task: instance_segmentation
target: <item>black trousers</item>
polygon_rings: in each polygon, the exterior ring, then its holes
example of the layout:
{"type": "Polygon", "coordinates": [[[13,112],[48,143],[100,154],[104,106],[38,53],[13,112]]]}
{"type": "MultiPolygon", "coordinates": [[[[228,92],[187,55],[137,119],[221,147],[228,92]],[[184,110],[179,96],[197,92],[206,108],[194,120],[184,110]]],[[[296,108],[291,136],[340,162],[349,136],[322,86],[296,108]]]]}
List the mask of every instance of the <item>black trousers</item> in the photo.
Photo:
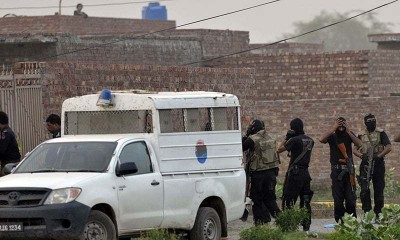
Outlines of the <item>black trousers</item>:
{"type": "Polygon", "coordinates": [[[337,223],[342,219],[345,213],[352,214],[356,218],[356,199],[357,197],[355,192],[356,190],[354,185],[354,192],[352,191],[352,187],[350,181],[349,174],[348,172],[344,174],[341,182],[338,177],[342,170],[337,169],[333,169],[330,176],[332,181],[332,194],[334,201],[334,217],[337,223]]]}
{"type": "MultiPolygon", "coordinates": [[[[373,186],[374,194],[374,201],[375,205],[373,210],[377,214],[381,213],[381,211],[384,205],[384,199],[385,177],[385,164],[384,160],[376,160],[374,164],[374,170],[371,178],[373,186]]],[[[366,212],[370,211],[372,208],[369,184],[366,180],[367,172],[366,167],[368,162],[362,162],[360,166],[360,182],[361,188],[360,197],[362,204],[362,209],[366,212]]]]}
{"type": "Polygon", "coordinates": [[[287,179],[283,190],[282,209],[291,208],[296,204],[298,198],[300,197],[300,207],[306,209],[308,213],[308,218],[302,223],[303,227],[303,230],[309,230],[311,223],[311,207],[310,203],[313,195],[313,192],[310,187],[311,180],[312,180],[309,173],[308,168],[294,168],[287,179]]]}
{"type": "Polygon", "coordinates": [[[250,197],[253,202],[252,211],[253,209],[253,216],[255,224],[263,224],[267,223],[271,221],[271,216],[276,217],[280,212],[279,208],[276,201],[276,194],[275,190],[276,186],[276,179],[278,172],[278,168],[271,169],[260,171],[255,171],[251,173],[251,182],[250,197]]]}

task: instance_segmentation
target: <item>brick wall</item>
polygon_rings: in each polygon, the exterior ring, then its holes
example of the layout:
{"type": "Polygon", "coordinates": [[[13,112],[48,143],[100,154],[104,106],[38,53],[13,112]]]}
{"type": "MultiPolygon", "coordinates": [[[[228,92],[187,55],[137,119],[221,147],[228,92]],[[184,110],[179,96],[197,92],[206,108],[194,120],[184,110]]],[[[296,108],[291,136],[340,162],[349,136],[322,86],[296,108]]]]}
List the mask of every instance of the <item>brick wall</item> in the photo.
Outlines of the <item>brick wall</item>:
{"type": "Polygon", "coordinates": [[[384,50],[379,50],[377,51],[371,51],[369,55],[369,79],[370,77],[369,86],[369,91],[371,96],[390,96],[390,94],[400,94],[400,51],[384,50]]]}
{"type": "MultiPolygon", "coordinates": [[[[192,90],[220,91],[236,94],[239,98],[242,110],[242,121],[243,130],[247,127],[252,118],[258,118],[265,121],[267,130],[281,142],[289,126],[290,120],[296,117],[302,118],[305,124],[305,130],[316,142],[310,170],[315,184],[327,183],[329,179],[329,149],[327,145],[319,143],[317,139],[331,127],[336,116],[340,115],[345,117],[354,131],[359,133],[363,128],[363,114],[371,111],[378,117],[378,127],[384,128],[391,139],[398,132],[400,113],[400,98],[392,97],[343,98],[339,99],[330,98],[318,99],[290,100],[275,100],[261,99],[253,90],[257,84],[255,69],[226,69],[147,66],[87,64],[71,63],[47,63],[44,68],[44,100],[45,116],[51,113],[60,113],[62,101],[69,97],[96,92],[105,87],[113,89],[143,89],[159,91],[192,90]]],[[[400,167],[398,144],[394,142],[394,151],[387,157],[387,167],[400,167]]],[[[282,172],[286,172],[288,159],[282,154],[282,172]]],[[[398,178],[400,173],[395,172],[398,178]]],[[[355,163],[359,163],[358,158],[355,163]]]]}
{"type": "MultiPolygon", "coordinates": [[[[97,92],[104,88],[117,89],[140,89],[158,91],[175,91],[196,90],[226,92],[235,94],[241,99],[241,103],[247,106],[252,106],[254,102],[248,95],[250,89],[254,83],[254,70],[248,69],[222,69],[182,67],[140,66],[129,65],[107,64],[53,63],[46,63],[43,68],[44,77],[43,82],[43,96],[45,116],[51,113],[61,113],[61,103],[67,98],[97,92]]],[[[243,116],[252,116],[253,112],[250,107],[245,107],[243,111],[243,116]]],[[[248,121],[245,117],[242,121],[248,121]]]]}
{"type": "Polygon", "coordinates": [[[195,62],[202,59],[202,47],[198,39],[173,37],[153,36],[126,39],[124,36],[98,36],[100,37],[63,38],[59,40],[57,47],[57,53],[61,54],[65,52],[73,52],[77,49],[83,49],[90,48],[89,50],[81,51],[74,53],[61,56],[57,58],[60,61],[85,62],[104,64],[120,64],[143,65],[154,65],[167,66],[178,65],[190,62],[195,62]],[[107,44],[113,42],[113,44],[107,44]]]}
{"type": "Polygon", "coordinates": [[[68,34],[5,34],[0,36],[0,42],[6,42],[0,44],[0,64],[10,64],[22,61],[54,61],[87,62],[105,64],[120,63],[124,64],[147,65],[177,65],[202,60],[202,48],[201,43],[198,38],[184,37],[180,36],[176,37],[156,36],[128,37],[124,35],[100,36],[79,36],[68,34]],[[78,51],[82,49],[88,49],[83,51],[78,51]]]}
{"type": "Polygon", "coordinates": [[[320,99],[331,98],[351,98],[368,96],[368,51],[349,51],[347,52],[334,52],[332,53],[322,52],[262,54],[250,55],[250,54],[224,58],[214,62],[213,65],[219,67],[251,67],[256,69],[256,77],[257,83],[255,88],[257,99],[270,100],[320,99]]]}
{"type": "Polygon", "coordinates": [[[274,45],[260,44],[250,44],[250,48],[257,48],[253,50],[250,52],[253,54],[258,54],[279,53],[286,53],[290,52],[294,53],[313,52],[319,52],[323,51],[323,44],[308,43],[286,42],[285,43],[273,44],[274,45]]]}
{"type": "Polygon", "coordinates": [[[8,65],[17,62],[27,62],[35,60],[38,60],[38,57],[47,56],[54,54],[56,50],[56,43],[17,43],[9,44],[0,44],[0,65],[4,64],[8,65]]]}
{"type": "Polygon", "coordinates": [[[249,32],[245,31],[218,30],[204,29],[180,29],[178,30],[161,33],[162,35],[171,36],[183,36],[190,37],[199,39],[202,45],[203,49],[203,55],[205,58],[223,55],[240,51],[249,48],[249,32]]]}
{"type": "Polygon", "coordinates": [[[54,15],[52,16],[25,16],[5,18],[0,18],[0,34],[19,33],[23,32],[36,33],[72,33],[78,35],[118,34],[122,34],[157,31],[162,29],[173,28],[176,26],[175,21],[153,20],[131,19],[122,19],[110,18],[92,17],[86,18],[75,16],[62,16],[54,15]]]}

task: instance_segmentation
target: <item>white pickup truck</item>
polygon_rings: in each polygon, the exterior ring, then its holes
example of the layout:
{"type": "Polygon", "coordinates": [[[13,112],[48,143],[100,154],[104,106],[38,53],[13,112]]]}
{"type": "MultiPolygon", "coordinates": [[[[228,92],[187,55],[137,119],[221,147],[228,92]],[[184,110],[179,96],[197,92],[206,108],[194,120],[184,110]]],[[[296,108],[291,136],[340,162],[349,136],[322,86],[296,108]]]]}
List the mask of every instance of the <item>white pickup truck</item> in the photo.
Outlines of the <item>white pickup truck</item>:
{"type": "Polygon", "coordinates": [[[27,154],[18,166],[10,164],[5,167],[10,174],[0,179],[0,239],[69,239],[106,240],[127,238],[151,229],[164,228],[187,232],[188,239],[199,240],[215,240],[228,236],[227,223],[241,217],[245,207],[245,174],[242,164],[242,156],[239,101],[234,95],[214,92],[190,92],[156,93],[132,91],[113,92],[104,89],[101,93],[67,99],[62,106],[62,137],[46,141],[27,154]]]}

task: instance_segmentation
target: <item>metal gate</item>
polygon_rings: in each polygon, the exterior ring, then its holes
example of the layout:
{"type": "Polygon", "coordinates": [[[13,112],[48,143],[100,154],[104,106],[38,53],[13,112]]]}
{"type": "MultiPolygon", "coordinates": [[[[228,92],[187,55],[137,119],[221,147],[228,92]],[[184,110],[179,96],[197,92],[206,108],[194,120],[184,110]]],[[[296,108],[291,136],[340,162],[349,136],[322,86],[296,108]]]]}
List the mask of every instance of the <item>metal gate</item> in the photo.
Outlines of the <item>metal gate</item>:
{"type": "Polygon", "coordinates": [[[9,117],[9,124],[13,131],[15,132],[22,156],[33,149],[33,148],[46,139],[46,133],[43,118],[42,90],[40,69],[38,63],[22,63],[16,74],[11,67],[3,66],[0,67],[0,110],[6,112],[9,117]]]}

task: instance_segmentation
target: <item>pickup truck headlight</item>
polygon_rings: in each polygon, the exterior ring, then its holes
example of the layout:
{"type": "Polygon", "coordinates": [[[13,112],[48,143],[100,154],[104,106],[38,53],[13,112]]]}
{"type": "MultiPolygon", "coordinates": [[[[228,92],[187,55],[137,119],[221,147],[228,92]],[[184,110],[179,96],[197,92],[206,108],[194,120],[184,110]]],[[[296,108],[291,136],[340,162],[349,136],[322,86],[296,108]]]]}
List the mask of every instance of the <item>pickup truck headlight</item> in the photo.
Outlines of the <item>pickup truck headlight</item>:
{"type": "Polygon", "coordinates": [[[66,188],[62,189],[57,189],[52,191],[49,195],[44,203],[46,205],[53,204],[57,204],[68,203],[74,200],[78,197],[81,192],[81,189],[79,188],[66,188]]]}

